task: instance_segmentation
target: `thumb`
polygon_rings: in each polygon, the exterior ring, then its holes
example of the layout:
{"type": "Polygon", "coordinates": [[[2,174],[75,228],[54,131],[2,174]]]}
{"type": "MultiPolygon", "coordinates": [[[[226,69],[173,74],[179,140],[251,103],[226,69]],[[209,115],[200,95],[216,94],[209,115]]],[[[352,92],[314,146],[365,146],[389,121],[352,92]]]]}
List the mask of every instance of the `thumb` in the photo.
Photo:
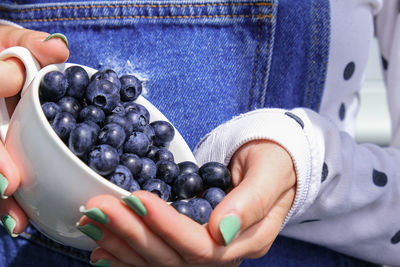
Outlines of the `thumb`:
{"type": "MultiPolygon", "coordinates": [[[[37,60],[42,67],[55,63],[60,63],[66,61],[69,55],[69,51],[67,46],[68,42],[65,36],[58,34],[49,35],[48,33],[18,28],[10,26],[0,26],[0,51],[13,46],[21,46],[27,48],[37,60]]],[[[0,79],[2,82],[0,86],[0,97],[7,97],[15,95],[21,88],[24,81],[25,70],[21,61],[15,58],[8,58],[8,59],[0,61],[0,79]]]]}
{"type": "Polygon", "coordinates": [[[16,191],[20,183],[20,174],[17,167],[14,163],[4,146],[0,140],[0,199],[6,199],[16,191]]]}
{"type": "MultiPolygon", "coordinates": [[[[294,188],[296,179],[294,168],[290,155],[279,145],[273,142],[266,140],[256,140],[243,145],[235,154],[232,158],[230,165],[232,176],[232,180],[235,187],[216,207],[210,217],[209,224],[209,230],[214,239],[221,244],[228,245],[235,237],[239,232],[243,232],[247,229],[256,224],[268,216],[276,203],[280,202],[280,197],[294,188]]],[[[282,224],[283,220],[290,208],[291,202],[287,206],[287,212],[281,216],[279,223],[282,224]]]]}

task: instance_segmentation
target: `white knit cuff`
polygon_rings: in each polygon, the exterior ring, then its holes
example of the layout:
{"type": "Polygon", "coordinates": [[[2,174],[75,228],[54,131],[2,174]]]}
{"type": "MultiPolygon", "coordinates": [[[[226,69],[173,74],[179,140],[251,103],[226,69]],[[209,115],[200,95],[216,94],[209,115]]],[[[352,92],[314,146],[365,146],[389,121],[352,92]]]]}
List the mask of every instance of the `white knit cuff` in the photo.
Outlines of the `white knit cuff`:
{"type": "Polygon", "coordinates": [[[297,178],[297,187],[295,200],[285,220],[284,226],[293,215],[297,213],[304,203],[307,197],[310,180],[311,170],[311,158],[310,145],[304,131],[304,124],[303,120],[293,113],[282,109],[259,109],[239,116],[219,126],[201,140],[195,149],[194,153],[200,165],[210,161],[216,161],[228,165],[235,151],[244,144],[250,141],[260,139],[265,139],[273,141],[279,144],[287,150],[291,156],[295,167],[297,178]]]}

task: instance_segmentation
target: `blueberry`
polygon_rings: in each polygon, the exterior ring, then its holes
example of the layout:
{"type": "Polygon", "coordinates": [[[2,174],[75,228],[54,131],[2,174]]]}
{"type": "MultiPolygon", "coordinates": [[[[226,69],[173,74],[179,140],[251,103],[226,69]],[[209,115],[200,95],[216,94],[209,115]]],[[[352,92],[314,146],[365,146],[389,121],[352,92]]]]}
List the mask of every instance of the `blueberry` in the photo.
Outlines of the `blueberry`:
{"type": "Polygon", "coordinates": [[[142,163],[142,167],[139,175],[137,179],[138,183],[141,185],[142,185],[148,180],[152,179],[156,177],[157,168],[156,165],[151,159],[143,157],[142,159],[141,157],[142,163]]]}
{"type": "Polygon", "coordinates": [[[108,144],[118,149],[119,148],[123,145],[126,138],[126,136],[125,129],[120,125],[116,123],[107,123],[100,131],[98,137],[98,143],[101,144],[108,144]]]}
{"type": "Polygon", "coordinates": [[[210,187],[216,187],[220,188],[225,191],[226,190],[230,187],[231,183],[231,174],[228,168],[224,165],[218,162],[207,162],[199,168],[199,174],[202,178],[205,185],[205,186],[210,187]]]}
{"type": "Polygon", "coordinates": [[[91,81],[100,80],[107,80],[111,82],[117,86],[118,90],[121,88],[121,83],[116,72],[114,70],[110,69],[104,69],[106,70],[101,70],[96,72],[91,78],[91,81]]]}
{"type": "Polygon", "coordinates": [[[142,162],[141,158],[134,154],[129,153],[125,153],[121,155],[120,160],[120,164],[121,164],[127,167],[131,172],[134,177],[138,177],[141,171],[142,167],[142,162]]]}
{"type": "Polygon", "coordinates": [[[215,208],[222,200],[225,196],[226,195],[224,191],[221,189],[216,187],[212,187],[203,192],[202,197],[202,198],[206,200],[211,204],[212,208],[215,208]]]}
{"type": "Polygon", "coordinates": [[[97,141],[97,137],[100,130],[100,126],[96,123],[92,121],[88,120],[89,121],[84,121],[81,123],[89,125],[95,133],[96,139],[97,141]]]}
{"type": "Polygon", "coordinates": [[[151,143],[153,143],[154,138],[155,136],[155,132],[152,126],[148,124],[144,126],[143,126],[141,130],[140,131],[144,133],[148,136],[151,143]]]}
{"type": "Polygon", "coordinates": [[[175,180],[172,187],[174,196],[175,198],[186,199],[191,198],[195,196],[200,193],[203,189],[203,183],[202,179],[198,174],[194,173],[189,173],[187,174],[180,174],[175,180]]]}
{"type": "Polygon", "coordinates": [[[151,145],[149,148],[148,152],[146,156],[147,157],[154,161],[155,163],[156,161],[155,156],[157,152],[160,148],[156,146],[151,145]]]}
{"type": "Polygon", "coordinates": [[[200,224],[204,224],[207,223],[212,212],[212,208],[210,203],[206,200],[201,198],[194,198],[189,201],[189,205],[191,206],[193,211],[193,215],[192,219],[200,224]]]}
{"type": "Polygon", "coordinates": [[[134,180],[132,174],[129,169],[125,166],[122,165],[118,165],[113,173],[108,176],[107,178],[113,183],[126,190],[129,190],[133,180],[134,180]]]}
{"type": "MultiPolygon", "coordinates": [[[[166,148],[162,147],[155,153],[155,157],[154,161],[158,162],[156,161],[166,160],[174,162],[174,157],[171,151],[170,151],[166,148]]],[[[179,170],[179,167],[178,168],[179,170]]]]}
{"type": "Polygon", "coordinates": [[[82,67],[78,66],[72,66],[68,68],[67,68],[64,73],[68,82],[68,86],[66,94],[75,98],[80,99],[85,95],[86,87],[88,86],[89,82],[89,77],[87,73],[82,67]]]}
{"type": "Polygon", "coordinates": [[[165,121],[155,121],[150,124],[153,128],[155,132],[154,142],[156,145],[163,146],[167,146],[172,139],[173,139],[175,132],[174,128],[173,127],[169,122],[165,121]]]}
{"type": "Polygon", "coordinates": [[[189,203],[188,201],[178,200],[173,202],[172,201],[171,206],[172,206],[180,213],[185,215],[191,218],[193,217],[193,211],[192,207],[189,203]]]}
{"type": "Polygon", "coordinates": [[[125,143],[124,146],[124,152],[137,154],[138,156],[142,157],[146,155],[148,151],[150,146],[150,142],[148,138],[144,133],[140,132],[133,132],[128,138],[125,143]]]}
{"type": "Polygon", "coordinates": [[[119,163],[119,155],[116,149],[110,145],[104,144],[92,147],[92,149],[89,153],[88,158],[88,165],[99,174],[103,176],[107,176],[108,175],[115,171],[119,163]]]}
{"type": "Polygon", "coordinates": [[[172,184],[176,178],[180,173],[178,165],[173,162],[174,161],[165,160],[161,160],[156,163],[157,171],[156,178],[160,179],[169,184],[172,184]]]}
{"type": "Polygon", "coordinates": [[[97,138],[97,134],[94,128],[88,124],[86,123],[78,123],[75,128],[70,132],[68,144],[69,149],[76,155],[79,157],[84,155],[95,143],[97,138]]]}
{"type": "Polygon", "coordinates": [[[41,100],[44,101],[50,101],[55,102],[62,98],[65,94],[66,93],[68,84],[67,80],[65,76],[62,72],[56,71],[52,71],[47,73],[46,73],[42,79],[39,88],[39,95],[41,100]]]}
{"type": "Polygon", "coordinates": [[[73,115],[75,119],[77,119],[82,108],[81,109],[81,105],[78,100],[73,97],[69,96],[64,96],[66,97],[61,98],[57,103],[59,107],[60,107],[62,111],[67,112],[73,115]]]}
{"type": "Polygon", "coordinates": [[[65,112],[61,112],[55,115],[55,117],[51,124],[52,127],[58,136],[64,141],[68,140],[69,135],[71,131],[75,126],[76,125],[76,121],[72,114],[65,112]]]}
{"type": "Polygon", "coordinates": [[[157,179],[149,179],[143,184],[142,189],[153,193],[157,195],[162,199],[165,201],[166,201],[170,198],[171,192],[171,187],[164,182],[164,181],[157,179]]]}
{"type": "Polygon", "coordinates": [[[145,116],[135,111],[128,111],[125,116],[131,123],[133,127],[133,131],[142,131],[142,130],[148,123],[148,122],[145,117],[145,116]]]}
{"type": "Polygon", "coordinates": [[[117,114],[121,116],[125,116],[126,113],[124,108],[122,104],[120,103],[118,103],[116,107],[112,110],[111,114],[117,114]]]}
{"type": "Polygon", "coordinates": [[[144,106],[133,101],[128,101],[130,102],[124,102],[123,105],[125,109],[126,112],[135,111],[144,116],[149,123],[150,119],[150,114],[149,112],[144,106]]]}
{"type": "Polygon", "coordinates": [[[44,113],[48,121],[52,121],[56,115],[57,113],[61,112],[61,109],[56,103],[52,102],[47,102],[41,105],[41,106],[44,113]]]}
{"type": "Polygon", "coordinates": [[[82,121],[92,121],[98,124],[103,124],[105,119],[105,115],[104,111],[100,108],[96,106],[92,105],[90,105],[85,107],[80,111],[79,118],[82,121]]]}
{"type": "Polygon", "coordinates": [[[178,163],[178,165],[180,169],[181,174],[186,173],[198,173],[199,168],[196,163],[189,161],[186,161],[178,163]]]}
{"type": "Polygon", "coordinates": [[[128,189],[126,189],[130,192],[132,192],[136,191],[141,190],[141,188],[138,182],[134,179],[132,179],[128,189]]]}
{"type": "Polygon", "coordinates": [[[116,123],[122,126],[125,130],[127,135],[130,135],[133,130],[133,127],[130,121],[124,116],[123,116],[116,114],[111,114],[106,117],[105,123],[116,123]]]}
{"type": "Polygon", "coordinates": [[[117,87],[111,82],[107,80],[95,80],[90,82],[86,92],[86,98],[90,104],[94,105],[103,109],[105,113],[111,113],[113,109],[117,106],[120,101],[119,91],[117,87]]]}
{"type": "Polygon", "coordinates": [[[141,93],[142,91],[142,84],[139,79],[132,75],[124,75],[120,77],[121,87],[120,94],[121,96],[121,100],[125,101],[129,101],[136,100],[141,93]]]}

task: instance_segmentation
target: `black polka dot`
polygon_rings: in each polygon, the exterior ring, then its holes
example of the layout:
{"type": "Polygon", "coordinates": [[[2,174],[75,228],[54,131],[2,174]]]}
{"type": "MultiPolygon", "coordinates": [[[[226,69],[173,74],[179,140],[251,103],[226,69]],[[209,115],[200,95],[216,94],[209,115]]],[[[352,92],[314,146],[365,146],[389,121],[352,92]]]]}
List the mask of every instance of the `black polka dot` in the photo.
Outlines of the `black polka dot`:
{"type": "Polygon", "coordinates": [[[391,239],[391,243],[393,244],[397,244],[400,243],[400,229],[391,239]]]}
{"type": "Polygon", "coordinates": [[[307,223],[316,222],[321,220],[319,219],[312,219],[308,220],[305,220],[300,222],[300,224],[307,223]]]}
{"type": "Polygon", "coordinates": [[[373,172],[373,181],[376,186],[382,187],[386,185],[388,180],[387,177],[387,175],[385,173],[378,171],[374,169],[373,172]]]}
{"type": "Polygon", "coordinates": [[[339,118],[340,120],[344,120],[346,112],[346,108],[344,103],[343,102],[340,106],[339,111],[339,118]]]}
{"type": "Polygon", "coordinates": [[[328,167],[326,163],[324,161],[323,165],[321,177],[321,182],[324,182],[326,179],[328,175],[328,167]]]}
{"type": "Polygon", "coordinates": [[[353,76],[355,69],[355,63],[353,62],[349,62],[351,63],[348,63],[344,70],[343,76],[344,78],[344,80],[348,80],[353,76]]]}
{"type": "Polygon", "coordinates": [[[289,117],[293,119],[304,129],[304,122],[296,115],[290,112],[285,112],[285,116],[286,115],[289,117]]]}
{"type": "Polygon", "coordinates": [[[382,65],[384,70],[387,70],[388,66],[388,61],[383,57],[385,56],[381,56],[382,65]]]}

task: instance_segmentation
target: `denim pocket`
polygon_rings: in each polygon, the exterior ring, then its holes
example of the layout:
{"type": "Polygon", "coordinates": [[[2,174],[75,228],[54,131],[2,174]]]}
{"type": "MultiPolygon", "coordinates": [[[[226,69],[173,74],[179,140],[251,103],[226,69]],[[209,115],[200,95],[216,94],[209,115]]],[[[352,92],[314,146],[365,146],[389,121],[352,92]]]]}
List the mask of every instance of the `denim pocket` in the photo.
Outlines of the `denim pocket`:
{"type": "Polygon", "coordinates": [[[276,0],[264,1],[170,1],[69,2],[53,4],[17,5],[0,5],[0,17],[11,20],[25,27],[50,32],[61,32],[67,35],[70,43],[70,62],[84,64],[98,69],[108,67],[115,69],[119,74],[130,73],[137,74],[145,83],[144,95],[170,119],[187,141],[192,149],[203,135],[233,116],[262,106],[265,97],[273,46],[277,7],[276,0]]]}

